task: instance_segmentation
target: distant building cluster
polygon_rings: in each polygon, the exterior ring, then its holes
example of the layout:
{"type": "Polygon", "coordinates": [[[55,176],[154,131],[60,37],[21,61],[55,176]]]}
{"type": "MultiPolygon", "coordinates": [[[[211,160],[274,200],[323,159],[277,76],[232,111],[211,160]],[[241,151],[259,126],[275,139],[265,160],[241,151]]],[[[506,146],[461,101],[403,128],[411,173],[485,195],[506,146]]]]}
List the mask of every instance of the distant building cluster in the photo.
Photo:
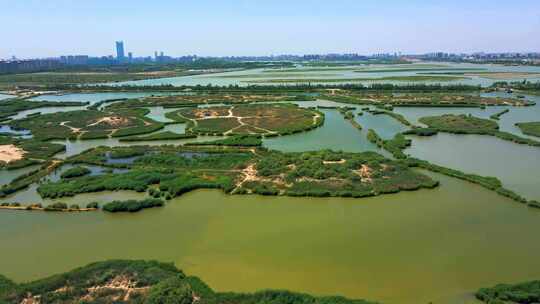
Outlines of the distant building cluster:
{"type": "Polygon", "coordinates": [[[470,54],[466,54],[462,53],[460,54],[440,52],[435,52],[422,55],[417,55],[411,56],[420,59],[432,60],[436,60],[465,61],[524,61],[537,62],[540,58],[540,53],[536,52],[529,52],[519,53],[515,52],[499,53],[487,53],[481,52],[470,54]]]}
{"type": "Polygon", "coordinates": [[[14,59],[16,60],[0,61],[0,74],[17,73],[34,72],[47,71],[56,69],[62,66],[62,64],[59,60],[55,59],[49,59],[27,60],[18,60],[14,59]]]}
{"type": "MultiPolygon", "coordinates": [[[[404,55],[400,52],[392,53],[379,53],[367,56],[354,53],[344,54],[318,54],[296,55],[246,56],[211,57],[202,57],[206,59],[216,59],[224,61],[357,61],[386,59],[387,60],[421,60],[467,62],[514,62],[540,64],[540,53],[487,53],[459,54],[439,52],[417,55],[404,55]]],[[[116,56],[111,55],[98,57],[92,57],[88,55],[68,55],[55,58],[24,60],[18,60],[14,57],[10,60],[0,60],[0,74],[48,71],[62,68],[68,66],[106,66],[124,70],[128,64],[154,64],[187,63],[196,61],[202,58],[194,55],[190,56],[174,57],[165,55],[163,51],[155,51],[154,56],[140,57],[135,57],[132,52],[126,52],[124,41],[115,41],[116,56]]]]}

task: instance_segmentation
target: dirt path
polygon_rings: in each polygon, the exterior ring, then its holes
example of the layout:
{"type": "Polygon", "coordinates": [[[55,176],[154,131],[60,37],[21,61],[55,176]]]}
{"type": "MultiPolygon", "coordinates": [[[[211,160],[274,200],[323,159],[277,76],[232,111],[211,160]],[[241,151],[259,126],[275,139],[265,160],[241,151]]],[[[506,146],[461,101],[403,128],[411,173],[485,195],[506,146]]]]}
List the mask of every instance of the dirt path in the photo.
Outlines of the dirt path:
{"type": "Polygon", "coordinates": [[[81,132],[81,128],[78,128],[67,125],[67,123],[70,123],[70,121],[66,121],[62,122],[58,125],[63,126],[69,128],[74,133],[79,133],[81,132]]]}
{"type": "Polygon", "coordinates": [[[245,169],[240,172],[245,175],[244,176],[244,177],[236,186],[231,192],[233,194],[239,190],[242,186],[244,184],[247,182],[252,181],[257,181],[261,179],[257,177],[257,171],[255,168],[255,164],[250,164],[250,165],[245,168],[245,169]]]}
{"type": "Polygon", "coordinates": [[[313,118],[313,125],[316,125],[318,121],[318,119],[322,116],[318,113],[315,113],[315,116],[313,118]]]}

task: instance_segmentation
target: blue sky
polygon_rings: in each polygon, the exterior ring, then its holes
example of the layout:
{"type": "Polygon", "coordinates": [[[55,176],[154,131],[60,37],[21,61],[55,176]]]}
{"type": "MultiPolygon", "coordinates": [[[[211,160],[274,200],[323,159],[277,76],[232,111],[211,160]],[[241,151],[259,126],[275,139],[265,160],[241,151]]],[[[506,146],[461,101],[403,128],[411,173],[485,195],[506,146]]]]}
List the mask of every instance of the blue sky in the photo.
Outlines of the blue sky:
{"type": "Polygon", "coordinates": [[[204,0],[184,1],[162,0],[145,1],[109,0],[0,0],[0,59],[14,55],[24,58],[78,54],[103,55],[114,54],[114,40],[125,40],[126,51],[131,51],[137,56],[151,55],[155,49],[174,56],[190,54],[205,55],[252,55],[354,52],[365,54],[400,51],[406,53],[420,53],[432,51],[464,52],[485,51],[540,51],[540,0],[491,1],[483,0],[424,1],[416,0],[287,0],[204,0]]]}

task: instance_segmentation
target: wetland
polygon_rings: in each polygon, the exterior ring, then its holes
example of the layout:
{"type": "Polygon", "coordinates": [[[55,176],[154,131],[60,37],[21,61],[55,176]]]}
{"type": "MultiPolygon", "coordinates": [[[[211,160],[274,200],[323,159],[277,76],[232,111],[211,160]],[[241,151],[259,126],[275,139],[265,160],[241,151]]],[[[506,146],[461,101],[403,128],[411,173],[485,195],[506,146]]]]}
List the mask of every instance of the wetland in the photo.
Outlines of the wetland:
{"type": "Polygon", "coordinates": [[[287,289],[319,296],[336,295],[385,303],[457,303],[495,300],[525,289],[522,285],[478,289],[506,282],[525,282],[540,278],[535,232],[540,228],[540,214],[533,201],[539,201],[540,151],[536,129],[540,115],[539,96],[492,87],[489,78],[478,82],[461,80],[474,86],[430,85],[431,81],[423,78],[419,85],[402,87],[323,86],[241,87],[241,81],[263,80],[266,74],[271,79],[311,79],[310,72],[317,77],[366,73],[373,77],[424,77],[415,73],[463,73],[472,80],[482,78],[486,72],[535,74],[534,66],[525,68],[443,64],[413,64],[380,66],[303,67],[280,69],[257,69],[127,82],[131,85],[204,83],[207,79],[227,87],[202,88],[195,86],[176,91],[151,88],[123,92],[120,81],[111,92],[101,91],[104,86],[33,94],[31,98],[20,96],[0,102],[4,110],[0,141],[0,205],[0,218],[3,249],[0,253],[0,272],[18,283],[34,280],[100,260],[119,259],[141,259],[168,262],[208,283],[215,291],[252,292],[263,289],[287,289]]]}

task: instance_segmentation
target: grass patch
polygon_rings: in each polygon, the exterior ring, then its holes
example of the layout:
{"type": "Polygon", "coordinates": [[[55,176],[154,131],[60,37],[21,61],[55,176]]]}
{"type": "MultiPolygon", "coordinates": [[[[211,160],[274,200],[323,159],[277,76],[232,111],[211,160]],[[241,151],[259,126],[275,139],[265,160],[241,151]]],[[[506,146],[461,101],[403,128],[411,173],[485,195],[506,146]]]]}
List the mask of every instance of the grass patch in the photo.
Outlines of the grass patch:
{"type": "Polygon", "coordinates": [[[165,132],[161,132],[154,134],[143,136],[136,136],[124,137],[119,139],[120,142],[127,142],[148,141],[152,141],[171,140],[190,139],[195,138],[198,136],[194,134],[180,134],[169,131],[163,131],[165,132]]]}
{"type": "Polygon", "coordinates": [[[115,112],[109,112],[93,110],[83,110],[46,114],[13,121],[9,124],[14,128],[19,129],[27,129],[31,131],[35,139],[40,140],[67,139],[74,139],[80,136],[84,139],[103,138],[110,136],[116,137],[148,133],[163,128],[163,124],[154,121],[144,117],[148,111],[147,109],[132,109],[115,112]]]}
{"type": "Polygon", "coordinates": [[[295,105],[289,104],[260,104],[258,105],[241,105],[229,107],[189,108],[181,109],[177,111],[177,115],[192,120],[187,129],[192,133],[217,135],[228,134],[242,135],[251,134],[276,135],[285,135],[310,130],[319,126],[324,122],[324,114],[315,110],[301,108],[295,105]]]}
{"type": "Polygon", "coordinates": [[[61,178],[63,179],[67,179],[72,178],[79,177],[87,175],[89,175],[91,172],[88,168],[80,166],[78,166],[69,169],[61,174],[61,178]]]}
{"type": "Polygon", "coordinates": [[[540,146],[540,142],[522,137],[506,132],[498,131],[499,127],[497,123],[491,120],[478,118],[471,115],[459,115],[448,114],[439,116],[423,117],[419,119],[420,122],[425,124],[430,128],[442,132],[457,134],[473,134],[494,136],[501,139],[514,142],[520,144],[526,144],[532,146],[540,146]]]}
{"type": "Polygon", "coordinates": [[[231,136],[225,139],[203,142],[196,142],[188,143],[185,145],[200,146],[236,146],[251,147],[262,146],[262,140],[261,136],[247,135],[234,135],[236,136],[231,136]]]}
{"type": "Polygon", "coordinates": [[[532,136],[540,137],[540,122],[527,122],[525,123],[517,123],[516,125],[524,134],[532,136]]]}

